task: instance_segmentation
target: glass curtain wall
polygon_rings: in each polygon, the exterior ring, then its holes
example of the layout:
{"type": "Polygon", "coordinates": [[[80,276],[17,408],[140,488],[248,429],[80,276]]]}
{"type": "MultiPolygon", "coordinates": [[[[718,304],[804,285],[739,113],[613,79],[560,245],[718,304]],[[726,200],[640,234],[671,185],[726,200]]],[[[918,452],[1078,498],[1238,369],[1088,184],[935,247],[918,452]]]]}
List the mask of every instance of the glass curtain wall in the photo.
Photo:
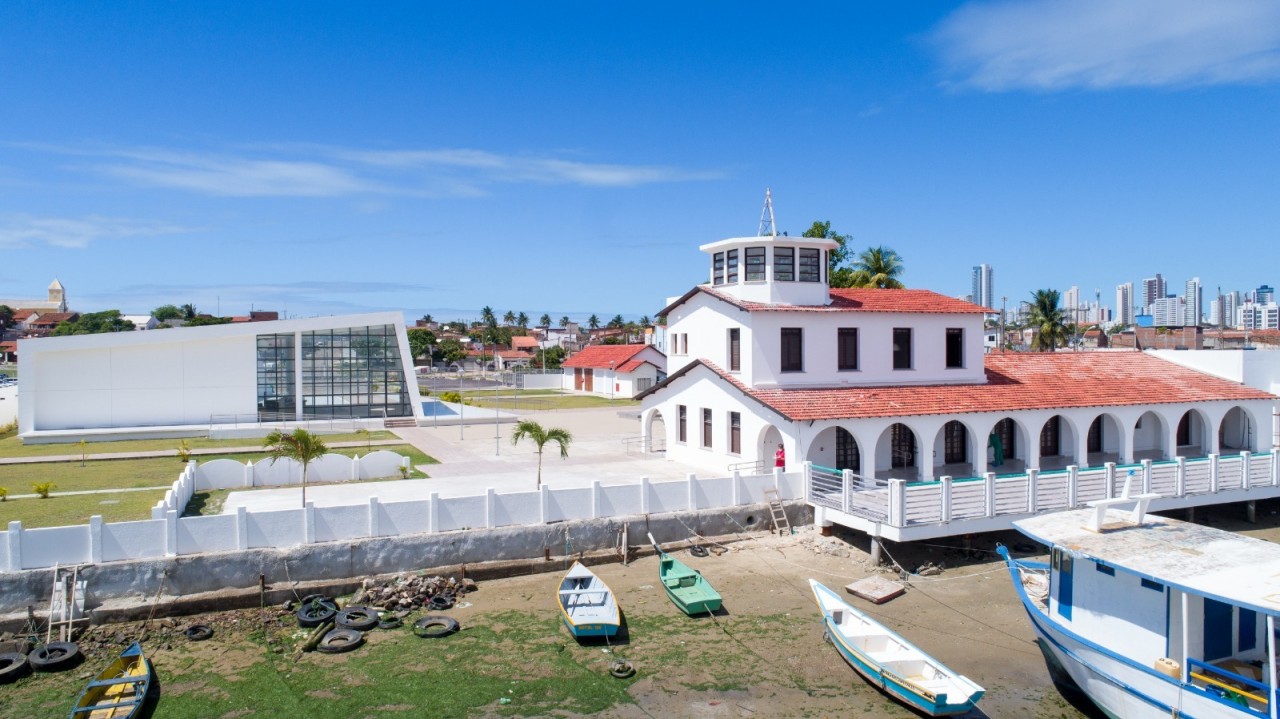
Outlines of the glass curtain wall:
{"type": "MultiPolygon", "coordinates": [[[[413,416],[410,403],[394,325],[376,326],[301,332],[301,354],[296,363],[302,382],[302,417],[307,418],[360,418],[413,416]]],[[[293,415],[294,404],[292,388],[294,375],[293,338],[292,334],[258,336],[259,410],[261,416],[266,408],[263,398],[271,392],[263,378],[274,379],[267,370],[284,364],[283,357],[287,354],[288,374],[288,403],[281,396],[275,403],[279,411],[293,415]]],[[[283,380],[277,379],[274,386],[279,386],[283,380]]]]}
{"type": "Polygon", "coordinates": [[[296,415],[295,382],[295,360],[294,333],[281,334],[257,335],[257,404],[259,421],[275,421],[283,419],[294,419],[296,415]]]}

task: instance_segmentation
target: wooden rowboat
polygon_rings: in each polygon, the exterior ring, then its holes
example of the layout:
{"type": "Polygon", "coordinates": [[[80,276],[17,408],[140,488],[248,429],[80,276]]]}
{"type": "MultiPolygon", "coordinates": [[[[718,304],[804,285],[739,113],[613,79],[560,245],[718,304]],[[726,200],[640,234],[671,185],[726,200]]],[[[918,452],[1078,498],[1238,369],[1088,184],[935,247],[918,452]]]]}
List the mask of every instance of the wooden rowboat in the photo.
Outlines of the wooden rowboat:
{"type": "Polygon", "coordinates": [[[142,716],[143,707],[152,686],[153,673],[151,663],[145,656],[140,645],[136,641],[126,649],[102,672],[85,687],[69,715],[69,719],[128,719],[142,716]]]}
{"type": "Polygon", "coordinates": [[[566,628],[576,637],[593,637],[600,636],[611,637],[617,634],[620,626],[620,611],[614,594],[600,578],[580,563],[576,561],[561,581],[558,593],[558,602],[566,628]]]}
{"type": "Polygon", "coordinates": [[[912,708],[932,716],[946,716],[965,713],[972,709],[983,695],[985,690],[964,676],[958,675],[892,631],[851,606],[835,592],[810,578],[810,584],[822,614],[827,636],[845,661],[872,683],[894,698],[912,708]]]}
{"type": "Polygon", "coordinates": [[[659,574],[661,582],[668,596],[674,604],[689,616],[710,614],[721,608],[723,598],[698,571],[691,568],[662,551],[650,534],[649,538],[660,558],[659,574]]]}

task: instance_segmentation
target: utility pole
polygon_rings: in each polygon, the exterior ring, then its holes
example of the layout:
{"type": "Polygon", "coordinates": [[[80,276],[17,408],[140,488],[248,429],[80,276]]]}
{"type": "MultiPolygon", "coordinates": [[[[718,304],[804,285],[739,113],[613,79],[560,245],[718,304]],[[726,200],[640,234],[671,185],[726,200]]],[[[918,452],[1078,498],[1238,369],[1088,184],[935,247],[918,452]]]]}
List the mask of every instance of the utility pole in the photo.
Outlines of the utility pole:
{"type": "Polygon", "coordinates": [[[1000,330],[999,335],[1000,351],[1001,353],[1005,352],[1006,340],[1006,310],[1007,296],[1002,296],[1002,306],[1000,318],[1000,330]]]}

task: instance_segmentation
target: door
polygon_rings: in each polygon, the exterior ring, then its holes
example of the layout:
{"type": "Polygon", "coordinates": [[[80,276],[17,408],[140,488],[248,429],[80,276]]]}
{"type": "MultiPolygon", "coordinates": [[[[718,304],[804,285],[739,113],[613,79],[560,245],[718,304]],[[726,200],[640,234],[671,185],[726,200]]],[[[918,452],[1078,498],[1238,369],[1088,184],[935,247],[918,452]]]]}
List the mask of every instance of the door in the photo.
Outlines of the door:
{"type": "Polygon", "coordinates": [[[1204,661],[1209,662],[1231,656],[1233,652],[1232,631],[1232,606],[1226,603],[1214,600],[1206,597],[1204,601],[1204,619],[1203,623],[1204,635],[1204,661]]]}
{"type": "Polygon", "coordinates": [[[581,368],[575,368],[574,373],[574,389],[580,392],[583,388],[584,383],[583,376],[585,371],[581,368]]]}
{"type": "Polygon", "coordinates": [[[584,371],[584,379],[585,381],[584,390],[591,393],[593,390],[594,369],[590,368],[586,368],[584,371]]]}

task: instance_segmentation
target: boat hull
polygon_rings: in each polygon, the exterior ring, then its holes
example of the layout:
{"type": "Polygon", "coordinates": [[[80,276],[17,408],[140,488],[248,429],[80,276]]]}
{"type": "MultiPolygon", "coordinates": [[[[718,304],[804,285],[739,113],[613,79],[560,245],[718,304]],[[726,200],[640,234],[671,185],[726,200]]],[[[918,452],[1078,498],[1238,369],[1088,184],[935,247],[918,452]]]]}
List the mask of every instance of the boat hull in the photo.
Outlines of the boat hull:
{"type": "Polygon", "coordinates": [[[68,719],[129,719],[142,716],[154,685],[154,672],[151,662],[143,653],[139,644],[135,643],[129,647],[101,673],[95,677],[81,693],[70,714],[68,719]]]}
{"type": "Polygon", "coordinates": [[[565,626],[574,637],[580,638],[603,637],[612,637],[616,635],[620,628],[620,624],[614,623],[590,623],[575,625],[567,616],[562,618],[565,626]]]}
{"type": "Polygon", "coordinates": [[[619,632],[622,618],[621,610],[611,589],[596,575],[584,566],[576,562],[560,583],[558,601],[563,624],[575,638],[601,637],[613,637],[619,632]]]}
{"type": "Polygon", "coordinates": [[[1255,715],[1241,709],[1238,705],[1206,694],[1175,679],[1139,664],[1079,636],[1052,619],[1027,595],[1020,582],[1016,562],[1002,552],[1020,599],[1043,651],[1047,653],[1046,663],[1051,672],[1056,668],[1064,672],[1082,693],[1111,719],[1168,719],[1171,715],[1189,719],[1238,719],[1255,715]]]}
{"type": "Polygon", "coordinates": [[[663,554],[660,563],[659,576],[668,597],[681,611],[690,616],[712,614],[722,607],[722,597],[707,581],[701,574],[668,555],[663,554]]]}

